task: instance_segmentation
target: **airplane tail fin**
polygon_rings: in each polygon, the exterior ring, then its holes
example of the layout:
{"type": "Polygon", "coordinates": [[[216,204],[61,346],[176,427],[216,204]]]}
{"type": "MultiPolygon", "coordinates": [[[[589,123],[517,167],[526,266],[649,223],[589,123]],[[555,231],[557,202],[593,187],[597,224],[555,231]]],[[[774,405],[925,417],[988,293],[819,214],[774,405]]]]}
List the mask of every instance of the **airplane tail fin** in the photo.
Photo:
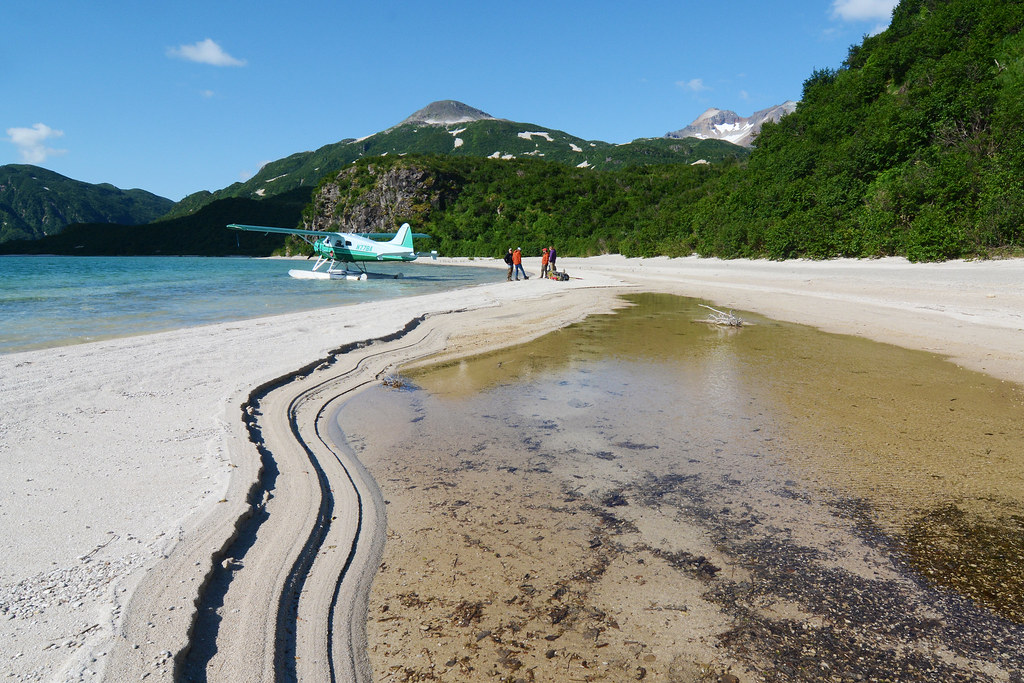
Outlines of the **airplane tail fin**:
{"type": "Polygon", "coordinates": [[[410,225],[408,223],[404,223],[400,228],[398,232],[395,236],[389,243],[390,244],[405,247],[403,248],[413,249],[413,237],[410,225]]]}

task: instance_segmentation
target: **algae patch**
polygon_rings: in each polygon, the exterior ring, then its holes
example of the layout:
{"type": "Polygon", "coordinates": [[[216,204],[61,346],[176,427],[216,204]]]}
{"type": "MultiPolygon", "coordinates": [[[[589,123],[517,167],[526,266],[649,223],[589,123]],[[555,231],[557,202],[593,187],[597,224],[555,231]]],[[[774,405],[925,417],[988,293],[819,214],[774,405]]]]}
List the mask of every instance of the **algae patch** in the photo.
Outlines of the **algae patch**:
{"type": "Polygon", "coordinates": [[[907,551],[912,565],[934,583],[958,591],[1017,623],[1024,623],[1024,516],[1012,515],[991,521],[986,521],[969,514],[955,504],[949,504],[924,514],[909,527],[906,536],[907,551]]]}

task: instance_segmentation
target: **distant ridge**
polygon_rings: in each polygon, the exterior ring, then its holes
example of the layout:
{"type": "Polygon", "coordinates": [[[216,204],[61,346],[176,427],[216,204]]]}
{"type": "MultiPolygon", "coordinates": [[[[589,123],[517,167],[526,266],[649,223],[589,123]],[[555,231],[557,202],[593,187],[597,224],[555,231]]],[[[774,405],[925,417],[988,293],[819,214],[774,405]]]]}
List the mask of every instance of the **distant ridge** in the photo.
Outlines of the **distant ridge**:
{"type": "Polygon", "coordinates": [[[93,184],[75,180],[41,167],[21,164],[0,165],[0,243],[21,239],[35,239],[60,233],[67,225],[74,223],[108,223],[134,226],[155,220],[170,210],[176,204],[171,200],[140,189],[123,190],[107,183],[93,184]]]}
{"type": "Polygon", "coordinates": [[[483,120],[495,120],[495,118],[483,111],[454,100],[441,100],[436,101],[417,111],[402,121],[398,125],[419,123],[430,125],[447,125],[465,123],[483,120]]]}
{"type": "Polygon", "coordinates": [[[486,112],[455,100],[439,100],[431,103],[387,129],[361,138],[347,138],[312,151],[300,152],[264,165],[254,177],[213,192],[200,192],[184,197],[165,218],[172,218],[191,214],[213,201],[229,197],[264,199],[301,186],[315,187],[325,177],[340,170],[360,158],[380,156],[417,154],[488,157],[498,159],[539,158],[581,168],[608,170],[634,165],[694,163],[702,159],[712,164],[748,156],[749,150],[719,139],[676,140],[665,137],[640,138],[624,145],[580,138],[566,132],[531,123],[518,122],[495,117],[486,112]]]}
{"type": "Polygon", "coordinates": [[[450,99],[434,101],[388,129],[358,139],[346,138],[311,151],[298,152],[266,164],[253,177],[214,191],[198,191],[176,203],[135,190],[120,193],[112,202],[109,193],[96,192],[104,187],[95,185],[89,193],[77,187],[73,194],[57,193],[57,178],[42,181],[43,168],[29,173],[17,173],[18,166],[0,167],[0,243],[57,234],[71,223],[97,224],[102,223],[135,224],[186,217],[217,201],[232,198],[261,201],[305,187],[309,193],[326,177],[362,158],[410,154],[486,157],[505,160],[536,158],[580,168],[611,170],[636,165],[719,163],[747,158],[750,151],[720,139],[671,139],[667,137],[640,138],[624,144],[582,139],[564,131],[496,117],[464,103],[450,99]],[[84,211],[101,194],[105,204],[129,205],[133,211],[84,211]],[[16,182],[5,176],[10,172],[23,179],[16,182]],[[156,206],[151,212],[138,214],[139,209],[156,206]]]}
{"type": "Polygon", "coordinates": [[[676,139],[688,138],[724,140],[745,147],[751,147],[764,122],[769,121],[777,122],[785,115],[791,113],[796,109],[797,102],[787,101],[781,104],[756,112],[749,117],[741,117],[733,111],[709,108],[690,124],[679,130],[667,133],[664,137],[676,139]]]}

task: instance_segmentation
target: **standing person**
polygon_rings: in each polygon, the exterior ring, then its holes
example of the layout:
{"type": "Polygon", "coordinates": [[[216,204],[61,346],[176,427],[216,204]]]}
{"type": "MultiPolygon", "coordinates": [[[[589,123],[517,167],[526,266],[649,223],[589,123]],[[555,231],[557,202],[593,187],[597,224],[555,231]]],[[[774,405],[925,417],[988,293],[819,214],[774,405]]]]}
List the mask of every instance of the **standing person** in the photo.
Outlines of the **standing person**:
{"type": "Polygon", "coordinates": [[[557,272],[556,263],[556,251],[554,245],[548,247],[548,262],[552,273],[557,272]]]}
{"type": "Polygon", "coordinates": [[[513,251],[510,247],[504,257],[504,260],[508,267],[507,276],[507,280],[510,281],[512,280],[513,266],[513,251]]]}
{"type": "Polygon", "coordinates": [[[546,279],[548,274],[549,252],[548,248],[543,248],[541,258],[541,278],[546,279]]]}
{"type": "Polygon", "coordinates": [[[515,269],[515,280],[519,281],[519,274],[522,273],[524,280],[529,280],[528,276],[522,266],[522,259],[521,248],[516,248],[512,255],[512,259],[515,269]]]}

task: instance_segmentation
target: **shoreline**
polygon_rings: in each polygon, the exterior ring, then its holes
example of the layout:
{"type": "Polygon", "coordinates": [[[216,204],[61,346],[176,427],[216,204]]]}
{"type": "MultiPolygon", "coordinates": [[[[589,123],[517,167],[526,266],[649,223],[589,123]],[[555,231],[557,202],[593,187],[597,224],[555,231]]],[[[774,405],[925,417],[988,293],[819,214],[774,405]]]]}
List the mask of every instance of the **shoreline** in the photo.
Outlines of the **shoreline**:
{"type": "MultiPolygon", "coordinates": [[[[617,291],[660,291],[709,300],[717,305],[944,355],[958,364],[1024,385],[1024,355],[1019,341],[1024,322],[1024,260],[913,265],[899,259],[872,261],[764,262],[693,259],[628,259],[617,257],[559,258],[559,265],[577,279],[564,283],[533,280],[512,285],[503,281],[453,292],[391,300],[388,307],[367,303],[318,312],[284,315],[68,347],[0,356],[0,426],[4,445],[0,451],[9,475],[3,498],[18,503],[0,508],[0,531],[19,542],[0,567],[4,593],[0,616],[11,675],[73,678],[106,672],[110,653],[139,609],[126,606],[141,584],[162,572],[149,571],[173,557],[192,569],[171,595],[174,609],[140,623],[151,634],[130,667],[155,673],[171,671],[193,620],[188,605],[220,559],[237,520],[252,514],[244,493],[258,476],[259,462],[237,412],[255,386],[290,375],[347,344],[392,335],[411,320],[427,314],[422,330],[435,335],[432,348],[448,357],[520,342],[593,313],[611,309],[617,291]]],[[[441,258],[425,262],[506,268],[499,260],[441,258]]],[[[384,367],[423,356],[424,348],[388,352],[384,367]]],[[[523,265],[536,274],[536,258],[526,258],[523,265]]],[[[343,381],[331,391],[348,391],[343,381]]]]}
{"type": "MultiPolygon", "coordinates": [[[[721,307],[754,312],[773,319],[807,325],[827,332],[857,336],[910,349],[936,353],[962,366],[1024,386],[1024,359],[1019,340],[1024,330],[1024,259],[980,261],[954,261],[913,264],[903,258],[807,260],[777,261],[689,257],[644,259],[607,255],[587,258],[560,257],[557,265],[575,277],[593,275],[619,279],[640,291],[655,291],[708,300],[721,307]]],[[[438,257],[437,264],[506,267],[498,260],[438,257]]],[[[523,257],[528,272],[539,273],[539,257],[523,257]]]]}

